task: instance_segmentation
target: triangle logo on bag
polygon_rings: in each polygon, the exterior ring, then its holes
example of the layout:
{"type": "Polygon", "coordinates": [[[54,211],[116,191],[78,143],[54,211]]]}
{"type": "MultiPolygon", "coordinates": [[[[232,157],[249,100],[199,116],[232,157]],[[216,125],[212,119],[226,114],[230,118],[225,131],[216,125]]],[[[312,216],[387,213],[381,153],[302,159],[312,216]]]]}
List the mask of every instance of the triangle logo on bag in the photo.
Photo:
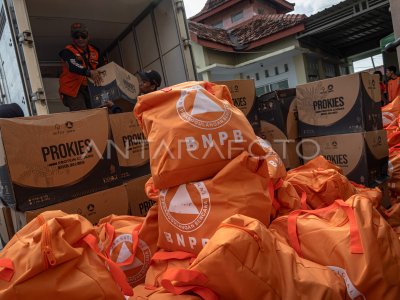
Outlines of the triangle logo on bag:
{"type": "Polygon", "coordinates": [[[211,112],[223,112],[223,109],[220,107],[208,97],[203,93],[199,90],[196,94],[192,111],[191,115],[197,115],[206,113],[211,112]]]}
{"type": "Polygon", "coordinates": [[[117,263],[121,263],[127,260],[132,254],[130,250],[128,248],[125,242],[123,242],[121,248],[119,252],[119,254],[116,260],[117,263]]]}
{"type": "Polygon", "coordinates": [[[192,200],[186,188],[186,185],[180,185],[176,193],[173,197],[170,203],[169,207],[169,211],[174,213],[183,214],[191,214],[198,215],[199,213],[198,209],[197,209],[192,200]]]}
{"type": "Polygon", "coordinates": [[[208,130],[213,130],[222,127],[228,122],[229,122],[232,115],[232,105],[226,101],[218,98],[199,85],[194,86],[181,90],[181,95],[177,102],[176,107],[177,112],[181,119],[195,127],[208,130]]]}
{"type": "MultiPolygon", "coordinates": [[[[138,246],[136,250],[132,265],[121,266],[121,268],[125,273],[130,284],[136,284],[144,279],[147,271],[150,265],[152,254],[149,247],[143,240],[139,238],[138,242],[138,246]]],[[[110,249],[109,255],[112,260],[117,263],[122,263],[129,259],[132,255],[132,234],[119,234],[114,240],[110,249]]]]}
{"type": "Polygon", "coordinates": [[[191,232],[201,227],[207,219],[211,209],[211,202],[209,193],[204,182],[199,182],[195,183],[192,183],[160,191],[159,200],[160,207],[164,217],[171,225],[180,230],[186,232],[191,232]]]}

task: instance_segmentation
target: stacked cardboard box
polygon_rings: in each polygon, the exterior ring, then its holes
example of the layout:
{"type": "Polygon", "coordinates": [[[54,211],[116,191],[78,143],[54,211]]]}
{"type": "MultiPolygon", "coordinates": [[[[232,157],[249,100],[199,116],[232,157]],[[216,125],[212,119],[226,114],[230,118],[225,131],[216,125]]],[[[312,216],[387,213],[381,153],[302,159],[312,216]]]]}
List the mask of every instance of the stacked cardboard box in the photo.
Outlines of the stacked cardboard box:
{"type": "Polygon", "coordinates": [[[297,87],[297,101],[299,121],[299,135],[302,139],[303,159],[307,161],[320,154],[339,166],[343,169],[345,175],[351,180],[364,185],[373,186],[387,176],[388,149],[386,133],[382,128],[382,116],[380,106],[379,76],[366,73],[357,73],[301,85],[297,87]]]}
{"type": "Polygon", "coordinates": [[[257,110],[261,126],[260,137],[270,142],[272,147],[279,155],[288,169],[294,168],[300,165],[301,161],[298,152],[300,151],[297,127],[297,108],[295,99],[296,93],[296,89],[288,89],[275,91],[259,96],[257,100],[257,110]]]}
{"type": "Polygon", "coordinates": [[[256,100],[255,87],[254,80],[230,80],[228,81],[217,81],[214,83],[222,85],[226,85],[230,91],[234,105],[240,109],[246,116],[253,128],[256,134],[259,134],[260,128],[260,123],[258,117],[257,111],[256,100]]]}
{"type": "Polygon", "coordinates": [[[106,108],[93,110],[24,118],[4,119],[0,120],[0,177],[3,187],[0,193],[6,204],[21,211],[34,210],[117,186],[122,184],[115,149],[109,145],[112,137],[106,108]]]}
{"type": "Polygon", "coordinates": [[[145,215],[151,203],[144,194],[144,185],[149,176],[149,161],[148,144],[132,113],[109,115],[106,109],[95,109],[87,111],[72,112],[16,119],[5,119],[0,121],[0,178],[2,185],[0,196],[4,203],[0,205],[0,232],[1,244],[4,245],[12,235],[41,212],[48,210],[61,210],[67,213],[79,213],[94,223],[110,214],[127,215],[130,210],[137,215],[145,215]]]}

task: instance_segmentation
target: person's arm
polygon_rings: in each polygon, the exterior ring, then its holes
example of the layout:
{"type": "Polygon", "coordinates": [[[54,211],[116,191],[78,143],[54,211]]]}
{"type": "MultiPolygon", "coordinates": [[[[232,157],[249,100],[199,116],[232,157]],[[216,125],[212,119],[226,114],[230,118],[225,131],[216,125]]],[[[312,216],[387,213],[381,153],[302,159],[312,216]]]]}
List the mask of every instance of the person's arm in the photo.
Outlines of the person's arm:
{"type": "Polygon", "coordinates": [[[75,55],[70,51],[66,49],[63,49],[59,54],[60,58],[67,63],[69,71],[83,76],[90,77],[91,75],[90,71],[89,69],[85,67],[77,61],[75,55]]]}

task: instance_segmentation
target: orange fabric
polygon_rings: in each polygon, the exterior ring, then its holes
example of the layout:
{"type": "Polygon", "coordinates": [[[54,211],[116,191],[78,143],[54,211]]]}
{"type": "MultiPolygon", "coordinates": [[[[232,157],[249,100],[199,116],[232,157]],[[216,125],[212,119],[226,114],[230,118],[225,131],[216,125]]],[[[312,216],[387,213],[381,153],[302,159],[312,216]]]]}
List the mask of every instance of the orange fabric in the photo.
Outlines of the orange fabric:
{"type": "Polygon", "coordinates": [[[370,199],[372,203],[374,208],[378,209],[381,205],[382,199],[383,199],[383,195],[382,190],[378,187],[373,188],[369,188],[363,185],[352,182],[350,183],[355,187],[356,191],[356,194],[364,196],[369,199],[370,199]]]}
{"type": "Polygon", "coordinates": [[[389,153],[389,161],[388,174],[390,178],[389,177],[388,186],[389,190],[395,194],[400,194],[400,150],[398,149],[392,149],[389,153]]]}
{"type": "Polygon", "coordinates": [[[331,204],[337,199],[347,199],[356,193],[356,189],[346,177],[341,174],[341,170],[321,157],[317,157],[317,158],[298,168],[290,170],[287,175],[286,181],[293,185],[299,195],[305,192],[307,196],[307,204],[313,209],[329,206],[331,204]]]}
{"type": "Polygon", "coordinates": [[[369,299],[397,299],[400,292],[400,279],[398,275],[400,271],[400,241],[389,225],[372,205],[371,201],[360,195],[355,195],[345,202],[339,201],[326,208],[314,211],[294,212],[291,215],[275,219],[269,228],[276,231],[288,241],[304,258],[326,266],[329,266],[344,277],[346,284],[355,286],[349,290],[354,295],[363,296],[369,299]]]}
{"type": "MultiPolygon", "coordinates": [[[[63,69],[59,79],[60,84],[59,93],[67,95],[72,97],[76,97],[81,86],[82,85],[87,85],[87,77],[74,73],[70,72],[67,63],[63,61],[63,69]]],[[[90,54],[89,58],[87,60],[90,65],[90,69],[94,70],[97,69],[97,63],[99,59],[99,53],[93,46],[89,45],[88,47],[90,54]]],[[[80,49],[71,45],[67,45],[65,48],[70,51],[74,54],[78,63],[82,65],[86,68],[89,68],[82,56],[84,52],[80,49]]]]}
{"type": "Polygon", "coordinates": [[[234,159],[213,178],[205,181],[187,184],[161,191],[159,199],[159,236],[158,247],[170,251],[183,251],[198,254],[216,230],[221,221],[236,213],[241,213],[255,218],[268,225],[270,221],[272,202],[268,191],[269,185],[268,162],[262,159],[250,156],[246,151],[234,159]]]}
{"type": "MultiPolygon", "coordinates": [[[[132,294],[132,290],[126,281],[125,275],[117,266],[97,252],[97,240],[94,228],[90,222],[78,215],[68,215],[58,211],[49,211],[38,216],[17,233],[0,253],[0,262],[12,261],[13,273],[9,281],[4,281],[4,275],[0,280],[0,299],[20,299],[21,297],[29,299],[85,300],[90,299],[124,299],[121,289],[116,285],[117,280],[128,296],[132,294]]],[[[11,264],[5,266],[11,271],[11,264]]],[[[4,269],[0,272],[4,274],[4,269]]]]}
{"type": "Polygon", "coordinates": [[[388,82],[388,98],[389,102],[390,102],[396,99],[395,98],[400,96],[400,77],[395,78],[397,79],[390,79],[388,82]]]}
{"type": "Polygon", "coordinates": [[[146,286],[151,287],[157,288],[161,286],[161,281],[164,277],[165,273],[172,268],[188,268],[190,264],[196,257],[194,254],[186,252],[177,251],[173,252],[169,252],[162,250],[160,250],[153,255],[150,267],[146,275],[146,280],[145,282],[146,286]]]}
{"type": "Polygon", "coordinates": [[[381,108],[382,111],[382,115],[383,125],[385,128],[392,124],[399,116],[400,114],[400,96],[398,96],[391,102],[385,106],[381,108]]]}
{"type": "Polygon", "coordinates": [[[200,253],[197,258],[190,266],[188,270],[179,270],[174,272],[180,272],[179,276],[170,272],[162,282],[164,288],[171,292],[175,291],[170,287],[202,287],[211,290],[222,300],[232,300],[255,299],[259,300],[286,299],[345,299],[345,286],[343,281],[333,272],[326,267],[298,257],[294,250],[282,241],[280,237],[257,220],[241,215],[234,215],[223,222],[204,249],[200,253]],[[207,280],[202,279],[198,274],[203,274],[207,280]]]}
{"type": "Polygon", "coordinates": [[[149,146],[151,170],[155,187],[161,189],[210,178],[217,173],[235,157],[245,151],[261,157],[265,152],[259,143],[250,124],[242,112],[233,105],[230,93],[226,86],[213,84],[206,82],[186,82],[166,89],[140,96],[134,110],[135,115],[141,127],[149,142],[149,146]]]}
{"type": "Polygon", "coordinates": [[[148,198],[152,200],[157,202],[158,201],[159,193],[160,191],[154,186],[154,182],[152,177],[150,177],[146,183],[145,186],[145,192],[148,198]]]}
{"type": "Polygon", "coordinates": [[[140,285],[134,288],[134,296],[130,297],[129,300],[201,300],[202,298],[198,296],[192,294],[188,294],[174,295],[174,294],[167,291],[161,287],[157,288],[149,288],[145,285],[140,285]]]}
{"type": "Polygon", "coordinates": [[[395,147],[396,145],[400,144],[400,131],[396,130],[389,133],[387,135],[387,140],[389,148],[395,147]]]}
{"type": "Polygon", "coordinates": [[[273,149],[268,141],[264,140],[259,137],[257,137],[259,141],[261,146],[262,146],[266,153],[264,157],[266,161],[267,159],[269,170],[269,176],[271,180],[275,183],[276,183],[281,179],[285,178],[286,176],[286,169],[280,157],[279,156],[273,149]]]}
{"type": "Polygon", "coordinates": [[[392,205],[392,207],[386,210],[384,210],[384,215],[383,215],[389,224],[389,225],[393,227],[393,228],[400,227],[400,203],[396,203],[392,205]]]}
{"type": "MultiPolygon", "coordinates": [[[[301,207],[301,196],[303,195],[299,195],[296,190],[291,183],[287,181],[283,181],[283,183],[281,187],[276,191],[276,195],[275,199],[276,199],[280,206],[278,215],[280,216],[289,214],[291,211],[302,208],[301,207]]],[[[307,196],[306,193],[305,196],[307,196]]]]}
{"type": "Polygon", "coordinates": [[[157,218],[157,208],[155,204],[149,211],[146,218],[131,216],[118,216],[112,215],[100,220],[97,229],[103,251],[107,256],[120,266],[125,273],[129,283],[133,287],[139,284],[144,283],[145,279],[146,273],[150,265],[150,259],[157,249],[157,231],[158,227],[157,218]]]}

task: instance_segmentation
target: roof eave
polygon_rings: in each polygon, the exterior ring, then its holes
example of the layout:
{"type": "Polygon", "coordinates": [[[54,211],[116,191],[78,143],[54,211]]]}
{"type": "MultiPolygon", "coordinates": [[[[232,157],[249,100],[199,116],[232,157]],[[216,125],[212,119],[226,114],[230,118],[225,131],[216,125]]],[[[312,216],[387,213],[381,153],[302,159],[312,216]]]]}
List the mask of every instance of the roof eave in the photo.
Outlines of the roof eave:
{"type": "Polygon", "coordinates": [[[224,3],[204,13],[201,13],[190,18],[189,19],[189,20],[200,23],[202,21],[224,10],[242,1],[240,0],[233,0],[224,3]]]}

